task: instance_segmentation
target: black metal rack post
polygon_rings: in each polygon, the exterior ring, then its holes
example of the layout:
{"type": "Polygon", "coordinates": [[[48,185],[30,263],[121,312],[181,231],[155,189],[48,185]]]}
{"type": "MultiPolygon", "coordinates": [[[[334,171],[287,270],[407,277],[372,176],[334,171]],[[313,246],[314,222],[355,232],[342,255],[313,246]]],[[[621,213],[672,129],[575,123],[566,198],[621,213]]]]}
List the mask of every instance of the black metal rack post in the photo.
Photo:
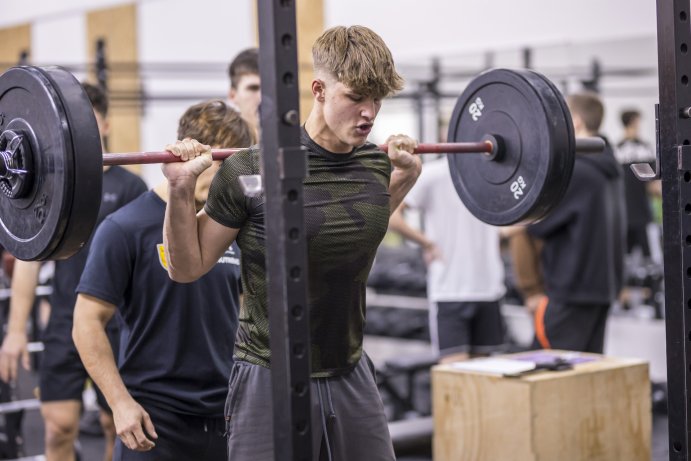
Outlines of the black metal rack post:
{"type": "Polygon", "coordinates": [[[689,0],[657,0],[657,15],[659,78],[658,136],[657,149],[662,177],[666,328],[669,425],[669,460],[689,460],[689,418],[690,414],[689,381],[691,374],[691,152],[689,145],[691,138],[691,120],[683,114],[683,109],[691,106],[691,90],[688,85],[691,74],[691,60],[687,54],[691,39],[691,30],[689,24],[689,0]]]}
{"type": "Polygon", "coordinates": [[[295,4],[294,0],[257,0],[258,10],[260,49],[259,57],[262,94],[261,112],[263,185],[265,198],[266,254],[270,332],[273,409],[274,452],[276,460],[308,461],[312,460],[310,417],[310,362],[309,317],[307,301],[307,269],[306,246],[303,218],[303,182],[306,172],[306,158],[300,146],[299,115],[299,98],[295,4]]]}

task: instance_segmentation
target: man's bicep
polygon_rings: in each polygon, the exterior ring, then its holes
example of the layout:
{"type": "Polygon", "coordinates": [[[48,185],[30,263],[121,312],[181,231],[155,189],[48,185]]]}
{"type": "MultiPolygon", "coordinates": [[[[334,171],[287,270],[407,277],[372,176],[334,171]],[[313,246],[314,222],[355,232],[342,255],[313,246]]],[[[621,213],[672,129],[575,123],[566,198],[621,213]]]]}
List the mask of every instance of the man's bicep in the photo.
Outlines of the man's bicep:
{"type": "Polygon", "coordinates": [[[75,306],[74,318],[76,323],[92,321],[97,320],[104,328],[114,315],[116,310],[116,306],[106,301],[96,297],[82,293],[79,293],[75,306]]]}
{"type": "Polygon", "coordinates": [[[133,240],[132,232],[126,232],[112,220],[108,218],[102,222],[96,231],[90,246],[85,266],[82,272],[77,291],[113,305],[119,305],[123,300],[128,287],[131,283],[134,261],[136,257],[134,249],[130,247],[133,240]]]}
{"type": "Polygon", "coordinates": [[[199,245],[204,269],[204,273],[208,272],[216,263],[235,240],[238,234],[240,229],[236,228],[228,227],[216,221],[212,218],[202,209],[197,216],[199,245]]]}

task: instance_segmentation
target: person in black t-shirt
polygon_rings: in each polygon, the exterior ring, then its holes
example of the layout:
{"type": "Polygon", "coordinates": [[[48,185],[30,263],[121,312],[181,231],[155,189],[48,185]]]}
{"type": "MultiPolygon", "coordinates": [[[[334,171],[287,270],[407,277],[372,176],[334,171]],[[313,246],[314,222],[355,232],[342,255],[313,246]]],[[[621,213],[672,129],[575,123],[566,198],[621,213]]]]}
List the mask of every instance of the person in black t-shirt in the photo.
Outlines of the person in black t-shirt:
{"type": "Polygon", "coordinates": [[[632,253],[637,247],[643,256],[650,256],[650,249],[648,239],[647,226],[654,220],[650,203],[649,195],[654,194],[660,195],[660,181],[644,182],[638,179],[630,168],[631,164],[644,163],[655,163],[655,153],[651,146],[640,139],[639,130],[641,115],[637,110],[627,110],[621,113],[621,120],[625,130],[624,137],[618,144],[615,153],[617,159],[623,167],[627,216],[627,252],[632,253]]]}
{"type": "MultiPolygon", "coordinates": [[[[114,452],[114,460],[196,461],[222,461],[226,458],[224,407],[228,379],[232,365],[233,344],[238,322],[240,280],[239,251],[235,243],[229,246],[205,276],[192,283],[178,283],[169,279],[162,238],[164,217],[168,195],[168,183],[164,181],[105,220],[97,230],[79,286],[73,332],[75,344],[89,373],[102,390],[113,412],[118,436],[114,452]],[[118,312],[122,315],[124,331],[117,368],[115,358],[106,340],[105,325],[118,312]]],[[[238,113],[219,100],[191,106],[180,119],[178,138],[194,137],[214,146],[248,146],[254,142],[252,130],[238,113]]],[[[205,204],[211,180],[221,162],[215,162],[197,181],[194,196],[198,210],[205,204]]]]}
{"type": "MultiPolygon", "coordinates": [[[[621,168],[615,160],[611,146],[607,143],[604,153],[577,155],[571,180],[565,195],[554,211],[543,220],[527,227],[528,234],[545,242],[540,255],[544,280],[545,294],[540,297],[535,314],[535,336],[534,347],[538,347],[602,353],[606,321],[610,305],[617,297],[622,287],[626,219],[623,204],[623,189],[621,168]]],[[[597,95],[590,93],[571,94],[567,99],[573,120],[576,136],[597,136],[604,112],[603,106],[597,95]]]]}
{"type": "MultiPolygon", "coordinates": [[[[89,242],[79,252],[67,259],[56,262],[50,302],[51,310],[49,321],[42,338],[45,346],[40,371],[40,388],[41,412],[45,422],[45,452],[47,460],[65,460],[74,459],[74,444],[78,434],[79,420],[82,407],[82,394],[88,376],[80,360],[71,337],[73,310],[76,297],[75,290],[85,264],[89,242]]],[[[7,334],[0,350],[0,377],[5,381],[15,380],[17,373],[17,365],[20,358],[25,369],[29,368],[27,345],[26,324],[34,302],[40,262],[17,261],[15,264],[7,334]]],[[[116,166],[110,167],[105,166],[103,174],[102,200],[97,221],[97,225],[108,215],[146,191],[146,185],[141,178],[121,167],[116,166]]],[[[103,146],[109,130],[107,115],[108,101],[104,92],[95,86],[85,83],[83,86],[93,106],[103,146]]],[[[110,460],[115,435],[112,418],[103,399],[98,399],[102,409],[101,421],[106,437],[106,447],[104,459],[110,460]]],[[[111,321],[110,336],[114,342],[117,338],[117,324],[111,321]]]]}

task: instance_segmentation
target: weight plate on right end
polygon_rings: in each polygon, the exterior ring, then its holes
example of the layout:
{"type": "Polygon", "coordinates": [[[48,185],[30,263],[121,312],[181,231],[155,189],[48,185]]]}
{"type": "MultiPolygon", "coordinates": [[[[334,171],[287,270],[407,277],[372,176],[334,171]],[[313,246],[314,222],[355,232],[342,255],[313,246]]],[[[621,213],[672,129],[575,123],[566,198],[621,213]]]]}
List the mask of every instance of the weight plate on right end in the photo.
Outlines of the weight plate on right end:
{"type": "Polygon", "coordinates": [[[573,165],[573,138],[569,134],[566,116],[551,86],[540,76],[532,71],[496,69],[481,74],[471,82],[459,98],[450,121],[448,139],[452,142],[479,142],[488,134],[500,138],[504,147],[503,152],[495,158],[480,154],[449,154],[448,159],[453,182],[459,196],[471,213],[483,221],[493,225],[507,225],[538,220],[545,216],[563,196],[564,187],[562,183],[569,180],[573,165]]]}

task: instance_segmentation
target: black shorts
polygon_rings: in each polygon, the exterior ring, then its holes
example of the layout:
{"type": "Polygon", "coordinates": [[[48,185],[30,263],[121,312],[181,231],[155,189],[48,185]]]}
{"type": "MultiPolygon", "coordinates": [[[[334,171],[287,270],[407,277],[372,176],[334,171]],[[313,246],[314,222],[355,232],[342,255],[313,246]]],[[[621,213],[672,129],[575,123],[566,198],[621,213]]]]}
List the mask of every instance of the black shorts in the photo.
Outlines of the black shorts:
{"type": "MultiPolygon", "coordinates": [[[[146,452],[138,452],[130,450],[123,445],[120,439],[116,440],[112,461],[227,461],[227,449],[225,433],[225,419],[221,416],[213,418],[189,415],[171,412],[139,400],[140,405],[148,412],[158,436],[153,449],[146,452]]],[[[267,430],[272,431],[270,426],[267,430]]]]}
{"type": "MultiPolygon", "coordinates": [[[[40,393],[40,401],[47,402],[73,400],[82,401],[82,395],[89,376],[80,358],[72,339],[72,322],[68,319],[55,318],[51,320],[47,326],[43,336],[44,349],[40,367],[39,379],[40,393]]],[[[115,348],[119,342],[115,319],[108,324],[107,332],[111,345],[115,348]]],[[[99,407],[109,412],[110,410],[104,397],[98,388],[94,385],[99,407]]]]}
{"type": "Polygon", "coordinates": [[[551,301],[545,298],[535,312],[535,337],[533,343],[533,348],[559,349],[573,351],[599,353],[603,353],[606,322],[610,304],[587,304],[565,303],[551,301]]]}
{"type": "Polygon", "coordinates": [[[501,313],[499,301],[478,302],[470,301],[462,302],[436,302],[436,324],[440,356],[463,352],[482,353],[489,353],[503,350],[505,343],[505,327],[501,313]]]}

